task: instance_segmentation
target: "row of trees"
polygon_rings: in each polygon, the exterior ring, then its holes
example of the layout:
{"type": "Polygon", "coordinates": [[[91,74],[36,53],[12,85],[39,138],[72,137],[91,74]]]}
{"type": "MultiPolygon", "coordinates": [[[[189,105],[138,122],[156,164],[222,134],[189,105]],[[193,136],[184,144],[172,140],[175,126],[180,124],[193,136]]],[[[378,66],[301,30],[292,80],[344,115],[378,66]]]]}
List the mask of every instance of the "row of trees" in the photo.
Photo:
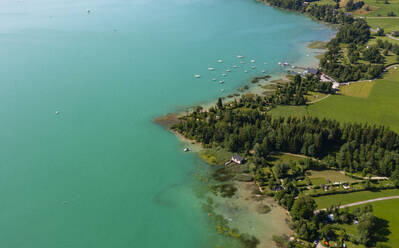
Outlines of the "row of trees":
{"type": "Polygon", "coordinates": [[[216,108],[211,108],[209,112],[196,111],[182,118],[179,124],[175,125],[173,129],[189,138],[200,142],[207,146],[221,146],[233,152],[248,153],[253,150],[254,160],[258,165],[264,163],[271,151],[288,152],[302,154],[319,158],[329,156],[329,166],[336,167],[352,172],[367,172],[386,176],[390,176],[395,168],[395,164],[399,164],[399,136],[388,128],[371,125],[349,124],[341,125],[337,121],[308,117],[298,118],[294,117],[282,118],[274,118],[259,109],[266,103],[262,98],[245,97],[226,106],[221,104],[216,108]],[[251,106],[251,108],[243,108],[238,106],[251,106]]]}
{"type": "Polygon", "coordinates": [[[339,24],[350,23],[354,20],[351,16],[346,14],[338,9],[339,8],[338,1],[335,6],[331,5],[311,5],[305,4],[310,1],[298,0],[264,0],[269,4],[273,6],[285,9],[292,10],[303,13],[305,13],[318,20],[334,24],[339,24]]]}

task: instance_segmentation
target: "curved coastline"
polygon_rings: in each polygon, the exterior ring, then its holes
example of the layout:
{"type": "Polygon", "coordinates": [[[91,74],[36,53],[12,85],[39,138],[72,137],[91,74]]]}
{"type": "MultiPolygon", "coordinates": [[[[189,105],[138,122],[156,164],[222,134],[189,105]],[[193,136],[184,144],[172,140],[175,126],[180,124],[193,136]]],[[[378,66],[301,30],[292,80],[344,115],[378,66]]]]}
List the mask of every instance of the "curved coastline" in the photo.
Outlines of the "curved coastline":
{"type": "MultiPolygon", "coordinates": [[[[233,180],[237,189],[233,198],[226,198],[218,196],[213,198],[217,203],[214,211],[231,221],[230,226],[243,232],[254,236],[260,242],[254,247],[265,248],[276,246],[272,238],[274,235],[290,237],[294,232],[289,228],[290,219],[290,215],[284,208],[277,204],[273,198],[261,194],[258,189],[256,182],[245,182],[237,180],[233,180]],[[272,207],[272,212],[266,215],[257,211],[260,202],[272,207]]],[[[189,139],[171,129],[171,126],[179,122],[179,118],[184,115],[187,111],[191,111],[197,107],[200,107],[206,110],[215,105],[217,100],[200,103],[194,106],[187,106],[182,108],[182,110],[175,113],[169,113],[163,116],[157,117],[153,121],[175,135],[181,142],[182,147],[188,147],[200,157],[200,152],[205,149],[200,143],[189,139]]],[[[281,70],[272,72],[269,79],[263,80],[261,75],[256,83],[248,83],[257,76],[250,78],[239,87],[250,84],[248,89],[242,91],[240,95],[229,98],[223,97],[225,103],[239,98],[244,94],[261,94],[265,91],[263,87],[278,81],[286,81],[289,73],[281,70]]],[[[320,59],[316,56],[325,50],[319,47],[311,47],[310,43],[317,42],[328,42],[333,36],[323,40],[319,40],[298,44],[301,48],[302,56],[291,64],[304,68],[317,67],[320,59]]],[[[262,1],[257,1],[261,3],[265,3],[268,7],[277,8],[262,1]]]]}

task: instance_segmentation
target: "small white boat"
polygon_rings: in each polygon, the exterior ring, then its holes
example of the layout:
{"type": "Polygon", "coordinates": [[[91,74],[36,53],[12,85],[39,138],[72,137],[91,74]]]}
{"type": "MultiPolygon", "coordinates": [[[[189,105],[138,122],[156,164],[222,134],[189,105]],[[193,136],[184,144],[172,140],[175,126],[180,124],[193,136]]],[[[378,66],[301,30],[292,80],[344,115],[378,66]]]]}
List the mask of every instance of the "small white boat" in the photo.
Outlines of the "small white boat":
{"type": "Polygon", "coordinates": [[[224,89],[221,89],[221,92],[224,92],[224,89]]]}
{"type": "Polygon", "coordinates": [[[198,74],[195,74],[194,76],[195,78],[199,78],[202,77],[198,74]]]}
{"type": "Polygon", "coordinates": [[[281,62],[278,62],[279,65],[281,65],[281,62]]]}
{"type": "Polygon", "coordinates": [[[55,114],[58,115],[61,113],[58,111],[56,111],[55,114]]]}
{"type": "Polygon", "coordinates": [[[260,71],[263,73],[265,73],[265,70],[260,71]]]}
{"type": "Polygon", "coordinates": [[[216,81],[216,78],[212,78],[212,81],[216,81]]]}
{"type": "Polygon", "coordinates": [[[240,61],[240,64],[245,64],[245,62],[244,61],[240,61]]]}
{"type": "Polygon", "coordinates": [[[190,150],[190,148],[186,147],[185,149],[184,147],[184,152],[189,152],[190,150]]]}
{"type": "Polygon", "coordinates": [[[222,74],[221,75],[221,76],[226,77],[228,75],[224,73],[222,74]]]}
{"type": "Polygon", "coordinates": [[[219,63],[223,63],[223,60],[220,59],[216,61],[219,63]]]}
{"type": "Polygon", "coordinates": [[[248,73],[248,70],[244,70],[245,73],[248,73]]]}
{"type": "Polygon", "coordinates": [[[297,68],[295,66],[291,66],[292,70],[293,69],[297,68]]]}
{"type": "Polygon", "coordinates": [[[266,62],[264,62],[264,65],[269,64],[266,62]]]}
{"type": "Polygon", "coordinates": [[[210,71],[214,71],[216,69],[212,67],[209,67],[208,70],[210,71]]]}
{"type": "Polygon", "coordinates": [[[240,55],[238,55],[237,58],[240,59],[244,58],[244,56],[240,55]]]}
{"type": "Polygon", "coordinates": [[[234,68],[238,68],[238,66],[236,65],[231,66],[234,68]]]}
{"type": "Polygon", "coordinates": [[[226,72],[231,72],[231,70],[229,69],[227,69],[226,72]]]}
{"type": "Polygon", "coordinates": [[[252,69],[255,69],[257,67],[255,66],[251,66],[252,69]]]}
{"type": "Polygon", "coordinates": [[[284,62],[283,65],[284,66],[288,66],[290,64],[288,62],[284,62]]]}
{"type": "Polygon", "coordinates": [[[219,84],[223,84],[224,82],[224,80],[220,80],[219,83],[219,84]]]}
{"type": "Polygon", "coordinates": [[[253,63],[257,62],[254,60],[249,61],[252,63],[253,63]]]}

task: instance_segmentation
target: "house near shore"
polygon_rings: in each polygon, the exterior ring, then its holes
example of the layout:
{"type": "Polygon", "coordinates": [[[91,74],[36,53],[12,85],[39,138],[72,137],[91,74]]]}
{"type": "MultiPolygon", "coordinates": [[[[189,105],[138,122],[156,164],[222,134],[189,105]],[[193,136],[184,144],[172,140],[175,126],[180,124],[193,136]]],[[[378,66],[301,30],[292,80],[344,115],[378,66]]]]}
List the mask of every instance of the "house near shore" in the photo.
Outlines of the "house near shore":
{"type": "Polygon", "coordinates": [[[232,156],[231,161],[237,163],[237,164],[241,164],[245,163],[246,159],[240,156],[235,154],[235,155],[232,156]]]}
{"type": "Polygon", "coordinates": [[[240,164],[244,164],[246,161],[246,159],[236,154],[232,156],[230,160],[225,163],[225,167],[226,166],[232,163],[240,164]]]}

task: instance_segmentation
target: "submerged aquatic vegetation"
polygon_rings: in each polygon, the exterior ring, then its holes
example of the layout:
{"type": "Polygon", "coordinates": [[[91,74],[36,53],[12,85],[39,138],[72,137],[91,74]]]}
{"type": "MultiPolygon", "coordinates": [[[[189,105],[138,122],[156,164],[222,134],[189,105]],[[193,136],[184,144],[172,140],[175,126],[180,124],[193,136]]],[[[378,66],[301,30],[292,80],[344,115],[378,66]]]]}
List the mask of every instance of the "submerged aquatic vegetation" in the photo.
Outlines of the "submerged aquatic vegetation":
{"type": "Polygon", "coordinates": [[[271,207],[268,205],[260,204],[262,205],[258,205],[257,208],[257,212],[261,214],[266,214],[270,212],[271,211],[271,207]]]}

